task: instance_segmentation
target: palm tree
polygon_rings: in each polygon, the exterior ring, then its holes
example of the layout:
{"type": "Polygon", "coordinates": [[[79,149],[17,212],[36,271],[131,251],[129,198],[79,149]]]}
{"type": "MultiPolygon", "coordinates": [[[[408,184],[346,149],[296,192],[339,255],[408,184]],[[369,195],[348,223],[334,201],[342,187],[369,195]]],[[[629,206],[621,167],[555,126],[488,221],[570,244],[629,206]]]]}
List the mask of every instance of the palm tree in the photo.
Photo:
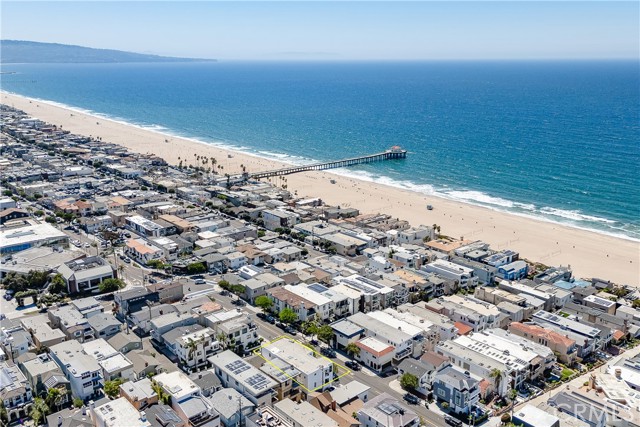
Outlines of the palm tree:
{"type": "Polygon", "coordinates": [[[186,362],[188,365],[188,361],[192,359],[198,347],[198,345],[201,341],[200,339],[196,340],[191,339],[193,338],[188,338],[187,348],[188,350],[188,359],[186,362]]]}
{"type": "Polygon", "coordinates": [[[30,415],[33,421],[36,426],[40,425],[46,418],[50,411],[49,407],[45,403],[44,399],[36,397],[30,411],[30,415]]]}
{"type": "Polygon", "coordinates": [[[58,412],[58,406],[61,402],[63,396],[60,389],[56,388],[49,389],[45,398],[45,402],[49,408],[51,412],[58,412]]]}
{"type": "Polygon", "coordinates": [[[353,359],[360,354],[360,347],[359,347],[354,343],[349,343],[345,348],[346,351],[351,357],[353,359]]]}
{"type": "Polygon", "coordinates": [[[494,381],[496,386],[496,390],[500,396],[499,390],[501,381],[503,378],[503,373],[500,369],[496,368],[495,368],[490,372],[489,376],[490,378],[494,378],[494,381]]]}
{"type": "Polygon", "coordinates": [[[227,345],[227,335],[224,333],[220,332],[216,337],[218,341],[223,349],[226,349],[227,345]]]}
{"type": "Polygon", "coordinates": [[[511,419],[513,419],[513,415],[515,407],[516,402],[515,399],[518,393],[516,392],[518,391],[512,388],[511,388],[509,392],[509,396],[511,401],[511,419]]]}
{"type": "Polygon", "coordinates": [[[171,401],[171,397],[157,381],[153,380],[152,379],[152,383],[151,387],[158,397],[158,400],[162,403],[168,405],[171,401]]]}

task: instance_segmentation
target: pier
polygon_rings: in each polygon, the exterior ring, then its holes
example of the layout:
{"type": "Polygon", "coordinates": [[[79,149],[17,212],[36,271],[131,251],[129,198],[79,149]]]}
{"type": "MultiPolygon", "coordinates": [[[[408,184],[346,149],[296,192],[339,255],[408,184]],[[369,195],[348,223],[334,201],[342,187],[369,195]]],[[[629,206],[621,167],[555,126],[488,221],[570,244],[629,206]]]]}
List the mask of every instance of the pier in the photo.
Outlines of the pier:
{"type": "Polygon", "coordinates": [[[338,168],[352,166],[362,164],[395,159],[402,159],[406,158],[407,151],[398,146],[394,146],[384,152],[363,156],[334,161],[306,165],[296,166],[268,171],[247,174],[247,178],[254,179],[258,179],[276,176],[280,176],[309,171],[315,171],[338,168]]]}

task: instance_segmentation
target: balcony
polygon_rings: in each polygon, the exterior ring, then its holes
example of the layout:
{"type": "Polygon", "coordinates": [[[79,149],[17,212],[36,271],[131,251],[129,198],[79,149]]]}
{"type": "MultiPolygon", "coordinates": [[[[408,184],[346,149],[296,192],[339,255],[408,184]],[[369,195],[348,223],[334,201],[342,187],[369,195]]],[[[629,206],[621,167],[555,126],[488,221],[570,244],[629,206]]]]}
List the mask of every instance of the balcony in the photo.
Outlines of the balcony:
{"type": "Polygon", "coordinates": [[[402,360],[411,354],[412,350],[411,348],[405,348],[405,349],[397,353],[396,354],[392,359],[394,364],[400,363],[402,360]]]}

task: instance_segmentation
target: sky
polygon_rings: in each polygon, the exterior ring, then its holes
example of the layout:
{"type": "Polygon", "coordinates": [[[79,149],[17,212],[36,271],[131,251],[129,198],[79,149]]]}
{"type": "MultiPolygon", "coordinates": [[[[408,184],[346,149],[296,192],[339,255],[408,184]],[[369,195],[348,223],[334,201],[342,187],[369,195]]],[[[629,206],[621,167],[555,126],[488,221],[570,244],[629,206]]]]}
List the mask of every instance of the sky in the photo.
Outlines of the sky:
{"type": "Polygon", "coordinates": [[[42,41],[183,57],[214,58],[224,60],[371,60],[601,59],[640,58],[640,2],[582,1],[497,1],[493,2],[477,1],[408,1],[269,2],[173,1],[152,2],[100,1],[2,1],[0,5],[0,36],[4,39],[42,41]]]}

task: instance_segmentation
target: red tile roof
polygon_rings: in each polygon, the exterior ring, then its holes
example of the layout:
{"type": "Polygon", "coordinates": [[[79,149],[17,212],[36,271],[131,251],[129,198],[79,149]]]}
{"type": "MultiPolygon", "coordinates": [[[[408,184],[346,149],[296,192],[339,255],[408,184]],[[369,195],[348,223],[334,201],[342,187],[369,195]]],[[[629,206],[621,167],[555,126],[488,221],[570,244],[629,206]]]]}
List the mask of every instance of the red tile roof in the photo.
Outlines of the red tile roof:
{"type": "Polygon", "coordinates": [[[466,335],[470,332],[473,331],[473,328],[461,322],[455,322],[454,325],[458,330],[458,334],[461,335],[466,335]]]}

